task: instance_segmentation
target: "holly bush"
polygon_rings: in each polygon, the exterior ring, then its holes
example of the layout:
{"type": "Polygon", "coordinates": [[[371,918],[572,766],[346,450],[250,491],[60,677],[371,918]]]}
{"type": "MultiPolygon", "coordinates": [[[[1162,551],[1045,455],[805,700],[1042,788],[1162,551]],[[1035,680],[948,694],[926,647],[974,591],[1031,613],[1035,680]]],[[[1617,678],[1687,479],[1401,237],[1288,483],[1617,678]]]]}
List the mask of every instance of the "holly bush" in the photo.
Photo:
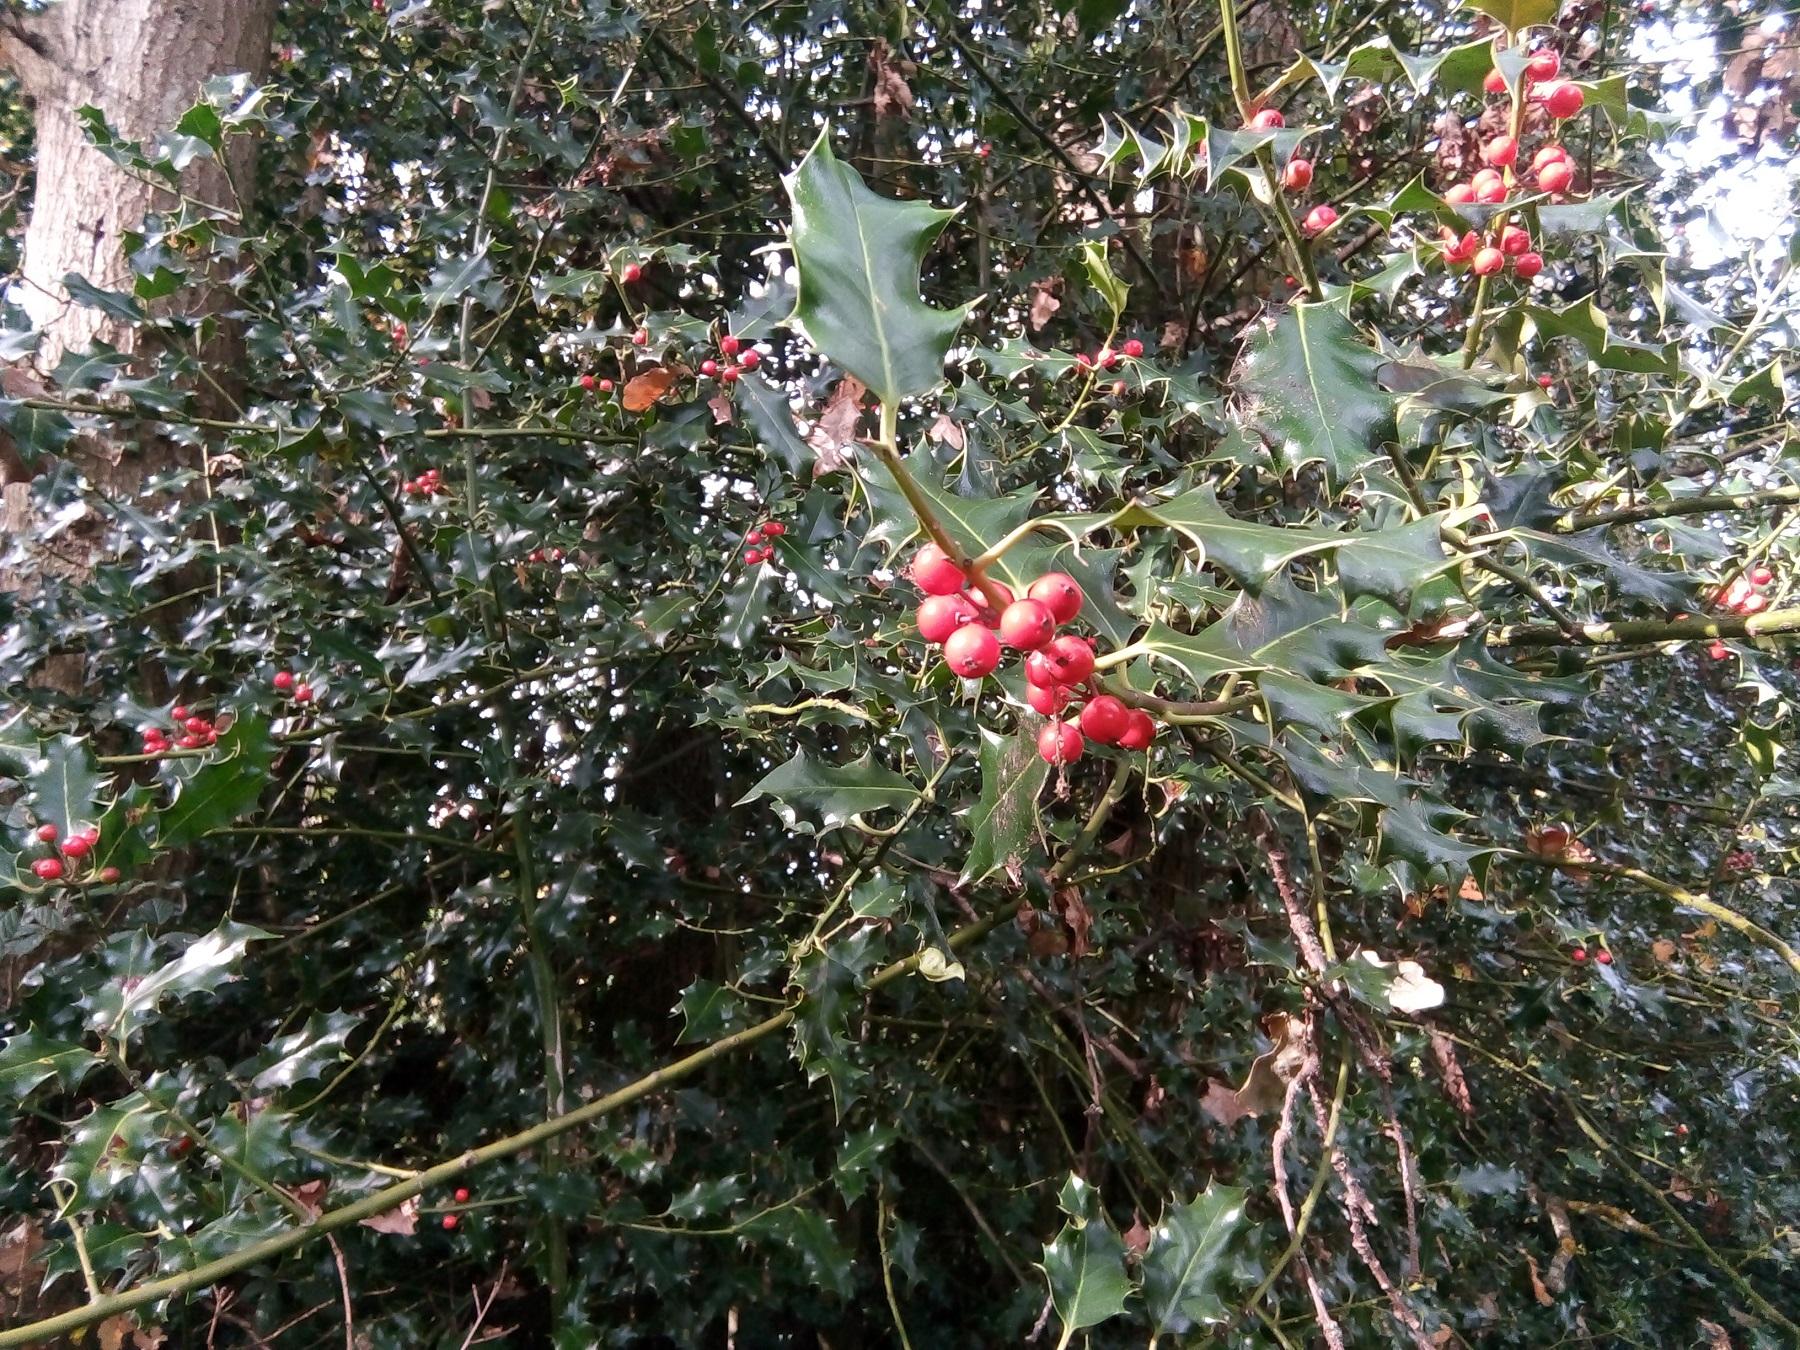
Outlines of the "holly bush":
{"type": "MultiPolygon", "coordinates": [[[[1785,182],[1793,81],[1780,18],[1754,5],[1186,6],[567,3],[287,4],[271,79],[220,78],[160,140],[122,140],[97,89],[87,133],[123,171],[173,185],[185,164],[254,143],[258,173],[223,203],[170,193],[127,244],[134,292],[68,281],[117,341],[66,354],[0,407],[32,509],[7,554],[0,1043],[5,1346],[79,1333],[113,1345],[987,1346],[1788,1345],[1797,1333],[1794,874],[1794,453],[1781,348],[1793,318],[1791,216],[1730,187],[1785,182]]],[[[5,352],[24,362],[38,338],[12,309],[5,352]]]]}

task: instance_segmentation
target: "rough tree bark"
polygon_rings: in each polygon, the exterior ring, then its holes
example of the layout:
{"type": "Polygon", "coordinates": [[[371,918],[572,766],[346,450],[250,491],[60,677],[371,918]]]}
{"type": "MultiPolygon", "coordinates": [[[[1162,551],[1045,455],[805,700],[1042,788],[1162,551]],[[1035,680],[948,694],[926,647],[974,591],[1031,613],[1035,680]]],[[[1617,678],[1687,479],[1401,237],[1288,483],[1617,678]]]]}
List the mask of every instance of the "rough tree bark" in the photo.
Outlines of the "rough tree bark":
{"type": "MultiPolygon", "coordinates": [[[[0,65],[14,73],[33,109],[37,143],[35,196],[25,237],[18,295],[43,336],[33,362],[0,373],[0,388],[12,395],[26,394],[66,351],[86,351],[97,339],[128,353],[138,352],[137,334],[96,309],[71,303],[62,278],[75,272],[102,289],[131,291],[131,274],[121,239],[151,211],[168,204],[153,187],[116,166],[88,144],[75,112],[86,104],[98,107],[121,138],[146,141],[171,128],[213,76],[241,71],[259,79],[267,69],[276,0],[61,0],[41,12],[0,17],[0,65]]],[[[171,462],[168,444],[134,435],[72,447],[83,469],[103,492],[129,495],[148,472],[171,462]]],[[[0,458],[4,498],[0,533],[10,536],[29,526],[31,473],[8,444],[0,458]]],[[[201,158],[186,171],[181,189],[191,198],[223,208],[233,207],[224,168],[201,158]]],[[[232,178],[246,195],[254,185],[253,146],[244,141],[230,167],[232,178]]],[[[0,576],[0,590],[31,589],[35,568],[17,568],[0,576]]],[[[45,570],[82,571],[90,559],[38,560],[45,570]]],[[[204,296],[189,296],[187,307],[208,305],[204,296]]]]}

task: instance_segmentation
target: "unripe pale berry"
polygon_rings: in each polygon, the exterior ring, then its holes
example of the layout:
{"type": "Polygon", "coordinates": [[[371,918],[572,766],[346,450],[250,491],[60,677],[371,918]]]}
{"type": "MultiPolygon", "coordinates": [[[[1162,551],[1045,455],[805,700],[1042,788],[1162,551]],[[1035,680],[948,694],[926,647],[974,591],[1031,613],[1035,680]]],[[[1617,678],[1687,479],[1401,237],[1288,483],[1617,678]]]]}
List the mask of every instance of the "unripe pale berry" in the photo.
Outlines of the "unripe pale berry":
{"type": "Polygon", "coordinates": [[[1560,120],[1571,118],[1580,112],[1585,102],[1584,92],[1574,84],[1566,82],[1558,82],[1547,87],[1542,93],[1543,104],[1551,116],[1560,120]]]}
{"type": "Polygon", "coordinates": [[[1013,601],[1001,614],[999,632],[1001,641],[1007,646],[1020,651],[1035,651],[1049,643],[1055,635],[1056,621],[1048,606],[1034,599],[1027,598],[1013,601]]]}
{"type": "Polygon", "coordinates": [[[1282,179],[1283,186],[1290,191],[1302,191],[1310,185],[1313,179],[1313,167],[1310,161],[1302,158],[1295,158],[1290,160],[1283,172],[1282,179]]]}
{"type": "Polygon", "coordinates": [[[1048,606],[1056,623],[1063,624],[1072,621],[1083,607],[1084,597],[1079,584],[1066,573],[1055,572],[1042,575],[1031,584],[1027,591],[1027,596],[1048,606]]]}
{"type": "Polygon", "coordinates": [[[943,551],[937,544],[929,542],[919,548],[912,559],[909,569],[909,577],[919,589],[929,595],[947,595],[960,591],[967,581],[966,574],[943,551]]]}
{"type": "Polygon", "coordinates": [[[1078,685],[1086,681],[1093,673],[1095,666],[1094,654],[1091,644],[1080,636],[1064,635],[1054,639],[1044,650],[1049,667],[1055,676],[1054,682],[1066,685],[1078,685]]]}
{"type": "Polygon", "coordinates": [[[921,636],[927,641],[936,644],[944,643],[952,634],[965,625],[977,621],[976,607],[962,594],[927,596],[917,608],[916,617],[921,636]]]}
{"type": "Polygon", "coordinates": [[[1574,168],[1567,159],[1552,161],[1537,172],[1536,179],[1539,188],[1546,193],[1560,193],[1568,189],[1574,179],[1574,168]]]}
{"type": "Polygon", "coordinates": [[[100,882],[104,884],[116,884],[121,878],[120,868],[109,866],[101,869],[97,875],[100,882]]]}
{"type": "Polygon", "coordinates": [[[50,858],[35,861],[32,866],[33,873],[41,880],[48,881],[55,881],[61,879],[64,874],[64,865],[59,859],[50,858]]]}
{"type": "Polygon", "coordinates": [[[1250,129],[1257,131],[1264,131],[1280,129],[1285,125],[1285,120],[1281,112],[1275,109],[1269,108],[1258,111],[1251,119],[1249,125],[1250,129]]]}
{"type": "Polygon", "coordinates": [[[35,834],[37,839],[46,843],[54,842],[59,834],[58,826],[51,823],[45,823],[36,828],[35,834]]]}
{"type": "Polygon", "coordinates": [[[1516,275],[1523,280],[1530,280],[1542,271],[1544,264],[1543,258],[1537,252],[1526,252],[1515,258],[1513,264],[1516,275]]]}
{"type": "Polygon", "coordinates": [[[1064,686],[1056,685],[1045,687],[1027,682],[1026,701],[1033,710],[1044,716],[1055,716],[1073,700],[1073,691],[1064,686]]]}
{"type": "Polygon", "coordinates": [[[1114,744],[1123,736],[1130,723],[1130,711],[1116,696],[1100,695],[1089,701],[1080,714],[1079,722],[1082,733],[1089,739],[1102,744],[1114,744]]]}
{"type": "Polygon", "coordinates": [[[1527,62],[1526,69],[1527,77],[1535,83],[1554,79],[1560,71],[1560,58],[1554,50],[1541,50],[1531,55],[1527,62]]]}
{"type": "Polygon", "coordinates": [[[1122,345],[1122,350],[1125,356],[1132,358],[1140,358],[1144,352],[1144,344],[1139,340],[1134,338],[1126,340],[1122,345]]]}
{"type": "Polygon", "coordinates": [[[1332,226],[1338,218],[1338,214],[1332,206],[1321,204],[1314,207],[1308,214],[1303,223],[1304,231],[1310,235],[1320,234],[1332,226]]]}
{"type": "Polygon", "coordinates": [[[1083,736],[1079,728],[1072,722],[1050,722],[1039,731],[1037,741],[1038,752],[1041,758],[1052,765],[1065,765],[1080,759],[1084,746],[1083,736]]]}
{"type": "Polygon", "coordinates": [[[1138,708],[1129,711],[1128,725],[1117,743],[1124,749],[1135,751],[1147,750],[1156,735],[1156,724],[1149,714],[1138,708]]]}
{"type": "Polygon", "coordinates": [[[1494,137],[1487,141],[1482,150],[1483,158],[1488,164],[1496,166],[1505,166],[1513,164],[1517,160],[1518,146],[1516,139],[1510,135],[1503,134],[1494,137]]]}
{"type": "Polygon", "coordinates": [[[1506,261],[1505,255],[1497,248],[1487,246],[1477,251],[1472,261],[1472,269],[1477,276],[1490,276],[1502,270],[1506,261]]]}
{"type": "Polygon", "coordinates": [[[970,623],[960,628],[944,643],[944,659],[952,672],[963,678],[981,678],[992,672],[998,664],[1001,654],[1000,642],[991,631],[979,624],[970,623]]]}
{"type": "Polygon", "coordinates": [[[1529,231],[1518,226],[1508,225],[1503,228],[1498,239],[1498,245],[1502,252],[1510,256],[1518,256],[1530,250],[1531,241],[1529,231]]]}

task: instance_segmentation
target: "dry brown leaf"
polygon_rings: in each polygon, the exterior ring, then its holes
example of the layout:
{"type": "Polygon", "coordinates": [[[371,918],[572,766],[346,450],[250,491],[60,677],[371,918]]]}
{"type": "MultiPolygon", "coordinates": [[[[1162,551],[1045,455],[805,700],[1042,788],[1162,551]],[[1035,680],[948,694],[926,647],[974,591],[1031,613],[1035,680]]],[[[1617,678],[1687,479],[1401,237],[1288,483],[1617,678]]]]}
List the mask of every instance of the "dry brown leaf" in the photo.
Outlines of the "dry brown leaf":
{"type": "Polygon", "coordinates": [[[1472,875],[1464,877],[1458,891],[1458,898],[1467,901],[1477,902],[1484,901],[1486,897],[1472,875]]]}
{"type": "Polygon", "coordinates": [[[315,1179],[294,1188],[290,1194],[315,1220],[324,1210],[323,1198],[330,1183],[324,1179],[315,1179]]]}
{"type": "Polygon", "coordinates": [[[1092,911],[1086,906],[1080,887],[1063,887],[1053,894],[1052,903],[1068,934],[1070,955],[1079,958],[1088,955],[1091,950],[1089,936],[1093,923],[1092,911]]]}
{"type": "Polygon", "coordinates": [[[928,436],[935,443],[949,445],[952,449],[960,451],[966,447],[966,435],[962,427],[946,413],[940,412],[926,431],[928,436]]]}
{"type": "Polygon", "coordinates": [[[167,1342],[167,1335],[159,1326],[135,1331],[132,1338],[133,1350],[160,1350],[167,1342]]]}
{"type": "Polygon", "coordinates": [[[646,411],[663,397],[674,384],[677,378],[674,372],[659,365],[633,377],[626,385],[621,397],[621,404],[625,411],[636,414],[646,411]]]}
{"type": "Polygon", "coordinates": [[[1668,963],[1674,961],[1678,953],[1678,946],[1673,940],[1666,938],[1661,938],[1653,942],[1651,949],[1653,955],[1659,962],[1668,963]]]}
{"type": "Polygon", "coordinates": [[[416,1234],[419,1206],[417,1197],[410,1197],[399,1206],[362,1220],[361,1225],[383,1233],[410,1236],[416,1234]]]}
{"type": "Polygon", "coordinates": [[[1538,1264],[1535,1256],[1520,1249],[1526,1260],[1534,1298],[1542,1306],[1552,1306],[1555,1300],[1546,1287],[1540,1275],[1538,1264]]]}
{"type": "Polygon", "coordinates": [[[729,396],[721,390],[708,400],[708,406],[713,413],[715,425],[725,425],[733,422],[735,413],[735,405],[729,396]]]}
{"type": "Polygon", "coordinates": [[[1209,1079],[1206,1091],[1200,1101],[1201,1110],[1228,1129],[1243,1116],[1250,1113],[1243,1108],[1236,1090],[1220,1080],[1209,1079]]]}
{"type": "Polygon", "coordinates": [[[1575,1255],[1577,1248],[1567,1205],[1558,1197],[1546,1194],[1543,1198],[1546,1211],[1558,1240],[1558,1249],[1545,1275],[1545,1283],[1552,1292],[1560,1294],[1566,1291],[1567,1270],[1575,1255]]]}
{"type": "Polygon", "coordinates": [[[1059,296],[1063,283],[1061,276],[1035,281],[1031,289],[1031,300],[1028,317],[1029,329],[1034,332],[1043,328],[1061,307],[1059,296]]]}
{"type": "Polygon", "coordinates": [[[1701,1333],[1708,1337],[1706,1350],[1733,1350],[1732,1343],[1726,1330],[1718,1324],[1705,1319],[1698,1319],[1697,1326],[1701,1333]]]}
{"type": "Polygon", "coordinates": [[[1308,1029],[1304,1020],[1285,1013],[1274,1013],[1264,1019],[1264,1030],[1274,1042],[1273,1047],[1254,1061],[1243,1085],[1235,1093],[1240,1114],[1257,1115],[1278,1110],[1285,1096],[1287,1085],[1299,1072],[1305,1061],[1308,1029]]]}
{"type": "Polygon", "coordinates": [[[840,470],[848,464],[862,410],[861,401],[867,387],[853,376],[844,376],[833,389],[807,437],[808,443],[816,453],[815,477],[840,470]]]}
{"type": "Polygon", "coordinates": [[[868,62],[871,78],[873,107],[878,119],[908,116],[914,105],[914,98],[905,78],[915,69],[912,63],[896,57],[886,39],[877,38],[869,49],[868,62]]]}
{"type": "Polygon", "coordinates": [[[124,1313],[106,1319],[100,1323],[96,1331],[97,1343],[101,1350],[123,1350],[128,1336],[134,1329],[133,1319],[124,1313]]]}
{"type": "Polygon", "coordinates": [[[1150,1247],[1151,1232],[1143,1223],[1141,1217],[1134,1213],[1134,1222],[1122,1235],[1127,1250],[1133,1258],[1141,1258],[1150,1247]]]}
{"type": "Polygon", "coordinates": [[[1446,1096],[1460,1113],[1468,1117],[1474,1117],[1475,1107],[1456,1050],[1455,1043],[1447,1034],[1432,1028],[1429,1033],[1430,1044],[1439,1070],[1446,1096]]]}

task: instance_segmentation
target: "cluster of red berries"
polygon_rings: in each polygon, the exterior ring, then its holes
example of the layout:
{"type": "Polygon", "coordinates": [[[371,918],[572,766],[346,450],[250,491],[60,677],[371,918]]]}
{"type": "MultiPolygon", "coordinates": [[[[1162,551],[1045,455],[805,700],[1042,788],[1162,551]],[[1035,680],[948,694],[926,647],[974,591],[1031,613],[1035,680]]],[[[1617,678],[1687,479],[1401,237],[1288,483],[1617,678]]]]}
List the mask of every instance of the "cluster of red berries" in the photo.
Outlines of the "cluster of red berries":
{"type": "Polygon", "coordinates": [[[591,374],[584,374],[579,377],[579,386],[585,392],[592,393],[597,391],[603,394],[610,394],[614,388],[614,383],[610,378],[598,377],[591,374]]]}
{"type": "MultiPolygon", "coordinates": [[[[34,836],[37,841],[54,849],[54,855],[37,859],[32,864],[32,872],[40,881],[51,882],[61,881],[80,868],[98,844],[101,837],[99,827],[90,825],[71,832],[58,846],[60,830],[54,823],[42,823],[35,829],[34,836]]],[[[117,867],[108,866],[97,869],[93,878],[102,884],[113,884],[120,880],[121,873],[117,867]]]]}
{"type": "MultiPolygon", "coordinates": [[[[454,1213],[445,1213],[440,1220],[442,1228],[447,1231],[453,1231],[460,1225],[460,1216],[454,1213]]],[[[472,1196],[469,1189],[465,1187],[458,1187],[453,1194],[453,1199],[456,1204],[467,1204],[472,1196]]]]}
{"type": "MultiPolygon", "coordinates": [[[[1313,183],[1314,167],[1310,160],[1296,156],[1290,159],[1282,171],[1281,184],[1285,190],[1297,193],[1305,190],[1313,183]]],[[[1337,222],[1338,212],[1328,204],[1319,204],[1312,208],[1302,221],[1302,228],[1308,236],[1318,236],[1337,222]]],[[[1247,125],[1251,131],[1275,131],[1286,125],[1282,112],[1272,108],[1264,108],[1254,114],[1247,125]]]]}
{"type": "Polygon", "coordinates": [[[143,753],[152,756],[164,754],[171,749],[192,750],[205,748],[216,743],[218,732],[224,728],[211,719],[193,713],[186,706],[176,705],[169,714],[174,725],[172,733],[155,726],[146,727],[141,731],[143,753]]]}
{"type": "Polygon", "coordinates": [[[282,670],[273,675],[271,684],[278,693],[290,694],[296,703],[307,704],[313,700],[314,692],[310,684],[298,679],[292,671],[282,670]]]}
{"type": "MultiPolygon", "coordinates": [[[[1756,614],[1767,608],[1769,601],[1764,591],[1776,579],[1773,571],[1765,565],[1757,565],[1739,574],[1714,594],[1713,603],[1716,607],[1732,613],[1747,616],[1756,614]]],[[[1716,661],[1728,659],[1731,652],[1723,641],[1715,639],[1707,649],[1709,658],[1716,661]]]]}
{"type": "Polygon", "coordinates": [[[440,471],[436,468],[429,468],[416,477],[408,480],[403,485],[403,491],[410,496],[421,497],[435,495],[443,491],[440,471]]]}
{"type": "Polygon", "coordinates": [[[1542,271],[1545,262],[1540,254],[1532,250],[1529,232],[1521,226],[1505,225],[1486,242],[1473,230],[1460,235],[1447,226],[1441,228],[1441,245],[1445,260],[1452,265],[1469,263],[1474,274],[1485,277],[1497,274],[1510,263],[1520,280],[1530,280],[1542,271]]]}
{"type": "MultiPolygon", "coordinates": [[[[1579,945],[1572,949],[1570,956],[1571,961],[1578,965],[1585,964],[1588,959],[1588,954],[1585,947],[1579,945]]],[[[1594,959],[1598,964],[1605,966],[1612,964],[1613,958],[1609,949],[1602,947],[1595,952],[1594,959]]]]}
{"type": "Polygon", "coordinates": [[[1077,353],[1074,359],[1077,368],[1085,371],[1094,369],[1111,370],[1117,369],[1123,358],[1141,358],[1145,350],[1142,342],[1136,338],[1125,340],[1116,351],[1111,347],[1102,347],[1095,354],[1077,353]]]}
{"type": "Polygon", "coordinates": [[[775,551],[773,546],[765,543],[767,539],[779,538],[786,533],[786,526],[778,521],[769,521],[751,529],[745,536],[746,549],[742,556],[745,565],[750,566],[767,563],[773,559],[775,551]]]}
{"type": "Polygon", "coordinates": [[[754,348],[744,349],[738,336],[727,334],[719,338],[718,351],[724,362],[711,358],[704,359],[700,365],[700,374],[707,378],[716,378],[726,383],[736,383],[743,371],[756,369],[760,362],[760,355],[754,348]]]}
{"type": "Polygon", "coordinates": [[[926,544],[914,555],[908,575],[926,596],[915,613],[920,633],[929,642],[940,645],[950,671],[965,679],[982,679],[999,667],[1003,645],[1026,654],[1027,701],[1034,711],[1051,718],[1066,717],[1079,689],[1086,687],[1091,695],[1074,720],[1050,720],[1037,735],[1039,756],[1051,764],[1069,764],[1080,758],[1086,740],[1136,750],[1148,749],[1157,727],[1149,715],[1094,687],[1095,659],[1092,643],[1080,636],[1056,631],[1076,618],[1086,600],[1078,583],[1065,573],[1052,572],[1035,579],[1019,599],[1002,583],[984,579],[971,588],[968,574],[935,543],[926,544]]]}
{"type": "Polygon", "coordinates": [[[539,548],[531,551],[526,557],[526,562],[530,564],[559,563],[563,561],[566,555],[564,550],[558,546],[548,549],[539,548]]]}
{"type": "MultiPolygon", "coordinates": [[[[1533,99],[1542,105],[1553,118],[1565,120],[1579,113],[1585,103],[1585,95],[1577,85],[1557,79],[1560,69],[1560,58],[1555,51],[1546,49],[1535,52],[1528,57],[1525,70],[1525,81],[1533,99]]],[[[1507,93],[1505,76],[1496,68],[1490,70],[1484,80],[1484,89],[1491,94],[1507,93]]]]}

